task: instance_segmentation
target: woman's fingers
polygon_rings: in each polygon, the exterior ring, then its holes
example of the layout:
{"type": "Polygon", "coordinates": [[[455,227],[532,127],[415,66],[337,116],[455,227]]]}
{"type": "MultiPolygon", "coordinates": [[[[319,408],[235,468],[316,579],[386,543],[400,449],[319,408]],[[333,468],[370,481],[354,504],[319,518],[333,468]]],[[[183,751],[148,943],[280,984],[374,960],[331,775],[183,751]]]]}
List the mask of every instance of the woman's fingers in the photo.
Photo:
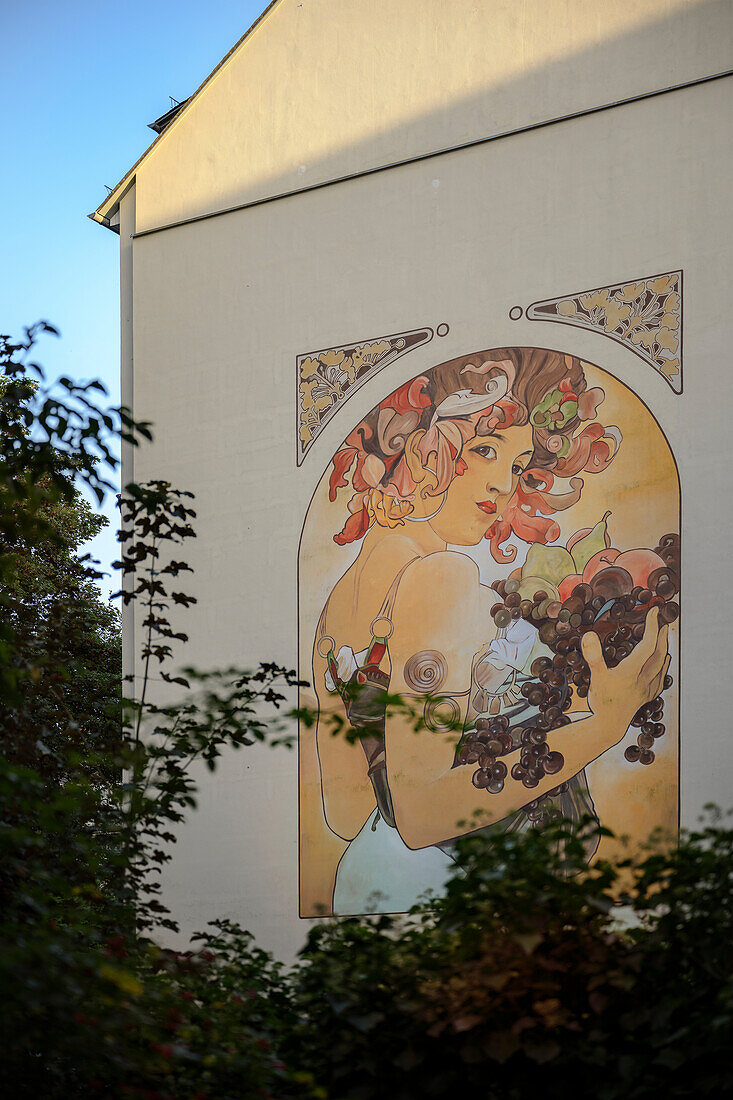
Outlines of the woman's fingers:
{"type": "Polygon", "coordinates": [[[637,671],[636,675],[639,680],[647,683],[655,677],[664,660],[667,649],[668,627],[665,623],[660,628],[658,608],[654,606],[647,615],[643,637],[633,651],[632,655],[629,659],[629,673],[635,667],[637,671]]]}
{"type": "Polygon", "coordinates": [[[586,633],[582,636],[581,643],[582,652],[585,659],[588,664],[592,675],[594,669],[601,666],[605,669],[607,668],[603,655],[601,642],[598,634],[592,631],[586,633]]]}
{"type": "Polygon", "coordinates": [[[653,653],[658,643],[660,630],[659,627],[659,613],[657,605],[647,613],[644,633],[641,640],[635,650],[635,655],[642,665],[653,653]]]}
{"type": "MultiPolygon", "coordinates": [[[[663,689],[663,681],[670,663],[670,656],[668,652],[668,624],[663,624],[660,628],[658,610],[655,606],[647,616],[644,634],[624,669],[624,679],[628,684],[627,676],[636,684],[636,689],[642,693],[645,701],[654,698],[660,694],[663,689]]],[[[582,652],[591,672],[591,684],[600,684],[597,678],[597,673],[605,673],[609,671],[603,656],[602,644],[598,634],[592,630],[582,636],[581,644],[582,652]]],[[[615,677],[617,673],[613,671],[608,674],[615,677]]]]}
{"type": "Polygon", "coordinates": [[[651,686],[650,691],[650,700],[660,695],[663,689],[664,680],[671,662],[671,654],[668,653],[664,661],[661,669],[651,686]]]}
{"type": "Polygon", "coordinates": [[[659,631],[655,647],[650,656],[644,661],[639,674],[641,678],[649,682],[655,679],[664,663],[668,652],[668,636],[669,628],[666,623],[659,631]]]}

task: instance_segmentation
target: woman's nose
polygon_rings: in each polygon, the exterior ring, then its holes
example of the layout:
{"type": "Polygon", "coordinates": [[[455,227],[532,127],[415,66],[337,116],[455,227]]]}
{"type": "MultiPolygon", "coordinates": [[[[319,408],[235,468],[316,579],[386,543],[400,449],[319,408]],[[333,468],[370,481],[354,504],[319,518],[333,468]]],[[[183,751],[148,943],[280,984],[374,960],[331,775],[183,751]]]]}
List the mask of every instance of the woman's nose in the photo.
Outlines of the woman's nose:
{"type": "Polygon", "coordinates": [[[487,485],[488,491],[503,495],[511,491],[513,483],[512,479],[511,466],[504,470],[500,470],[495,468],[492,472],[491,484],[487,485]]]}

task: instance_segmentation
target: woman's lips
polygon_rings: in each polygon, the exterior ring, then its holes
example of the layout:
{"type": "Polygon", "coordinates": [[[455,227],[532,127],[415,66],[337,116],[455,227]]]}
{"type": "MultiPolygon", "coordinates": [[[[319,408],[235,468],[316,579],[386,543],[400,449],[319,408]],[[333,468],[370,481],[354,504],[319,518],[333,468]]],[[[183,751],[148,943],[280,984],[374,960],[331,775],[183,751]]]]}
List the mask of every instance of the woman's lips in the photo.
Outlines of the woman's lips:
{"type": "Polygon", "coordinates": [[[494,514],[496,511],[496,504],[489,500],[481,502],[477,502],[477,507],[483,511],[487,514],[494,514]]]}

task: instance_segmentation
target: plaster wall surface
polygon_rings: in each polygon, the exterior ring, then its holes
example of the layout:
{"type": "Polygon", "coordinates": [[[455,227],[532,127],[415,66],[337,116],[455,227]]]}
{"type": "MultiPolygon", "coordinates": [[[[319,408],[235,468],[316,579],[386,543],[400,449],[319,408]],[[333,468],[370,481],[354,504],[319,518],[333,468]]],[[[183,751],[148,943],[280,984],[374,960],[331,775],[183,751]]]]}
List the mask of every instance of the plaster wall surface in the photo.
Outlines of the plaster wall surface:
{"type": "Polygon", "coordinates": [[[537,0],[295,0],[278,0],[153,146],[136,170],[138,231],[285,192],[704,77],[731,67],[733,29],[727,0],[537,0]]]}
{"type": "MultiPolygon", "coordinates": [[[[134,239],[134,413],[155,422],[156,443],[136,454],[136,478],[161,477],[196,493],[199,536],[190,552],[199,604],[187,613],[188,663],[204,667],[272,660],[294,667],[298,658],[298,542],[311,495],[344,435],[381,397],[434,363],[487,346],[534,345],[570,352],[597,364],[631,387],[651,409],[672,446],[681,474],[683,498],[683,604],[681,722],[681,810],[688,824],[707,800],[730,804],[726,643],[728,626],[720,598],[730,559],[729,476],[733,447],[729,424],[733,382],[726,362],[731,342],[728,280],[730,147],[721,139],[732,123],[729,81],[721,80],[319,190],[134,239]],[[509,317],[511,306],[679,268],[684,270],[684,394],[679,396],[631,351],[594,332],[509,317]],[[296,467],[296,356],[304,351],[445,322],[450,332],[397,361],[347,401],[296,467]]],[[[304,120],[324,141],[312,158],[323,167],[331,148],[349,165],[346,130],[381,160],[496,126],[577,105],[580,83],[569,76],[582,51],[606,60],[588,68],[581,101],[587,102],[592,79],[602,100],[721,65],[720,37],[692,20],[693,35],[659,67],[643,42],[661,14],[675,27],[703,10],[718,19],[719,5],[647,3],[613,5],[619,35],[634,28],[639,41],[616,74],[614,38],[601,50],[600,4],[584,3],[575,52],[542,21],[543,4],[491,4],[506,37],[490,57],[475,44],[481,4],[383,4],[348,5],[354,20],[320,24],[316,55],[314,14],[326,4],[277,5],[268,19],[300,18],[299,28],[272,36],[313,57],[326,101],[342,103],[345,129],[304,120]],[[448,33],[443,13],[460,7],[466,18],[450,24],[466,50],[466,66],[457,65],[455,52],[417,103],[392,86],[392,114],[372,98],[358,105],[342,67],[339,81],[325,60],[361,40],[390,82],[402,79],[389,57],[391,36],[409,66],[408,35],[394,23],[412,12],[421,56],[437,57],[448,33]],[[473,99],[481,72],[524,83],[519,103],[509,94],[473,99]],[[526,34],[525,62],[512,70],[518,46],[507,47],[509,33],[526,34]],[[437,99],[440,86],[457,111],[448,126],[437,99]],[[547,102],[548,73],[566,72],[547,102]],[[373,27],[381,48],[366,42],[373,27]]],[[[216,916],[232,916],[251,929],[263,945],[288,958],[302,942],[306,923],[298,918],[298,802],[296,753],[257,747],[226,757],[214,778],[202,773],[200,807],[187,825],[165,880],[165,894],[186,934],[216,916]]],[[[185,158],[172,140],[152,158],[137,182],[138,229],[247,196],[274,179],[295,180],[297,128],[283,101],[271,106],[282,126],[261,133],[261,148],[278,149],[277,160],[257,160],[231,114],[236,96],[224,72],[202,102],[199,128],[185,152],[186,163],[206,163],[190,189],[171,185],[185,158]]],[[[254,40],[248,54],[252,87],[264,81],[254,40]]],[[[275,69],[292,98],[285,56],[275,69]]]]}

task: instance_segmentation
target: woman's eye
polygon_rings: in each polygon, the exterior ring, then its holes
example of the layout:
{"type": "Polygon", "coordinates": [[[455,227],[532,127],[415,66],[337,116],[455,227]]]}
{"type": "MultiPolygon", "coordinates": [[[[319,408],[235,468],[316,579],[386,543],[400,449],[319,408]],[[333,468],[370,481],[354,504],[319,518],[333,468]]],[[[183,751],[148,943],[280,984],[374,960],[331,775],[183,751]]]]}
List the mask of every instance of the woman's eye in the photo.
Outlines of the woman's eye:
{"type": "Polygon", "coordinates": [[[512,468],[512,474],[515,476],[520,476],[524,473],[524,469],[522,466],[515,464],[512,468]]]}
{"type": "Polygon", "coordinates": [[[473,449],[473,453],[479,454],[482,457],[488,459],[493,459],[497,458],[495,449],[487,444],[473,449]]]}

